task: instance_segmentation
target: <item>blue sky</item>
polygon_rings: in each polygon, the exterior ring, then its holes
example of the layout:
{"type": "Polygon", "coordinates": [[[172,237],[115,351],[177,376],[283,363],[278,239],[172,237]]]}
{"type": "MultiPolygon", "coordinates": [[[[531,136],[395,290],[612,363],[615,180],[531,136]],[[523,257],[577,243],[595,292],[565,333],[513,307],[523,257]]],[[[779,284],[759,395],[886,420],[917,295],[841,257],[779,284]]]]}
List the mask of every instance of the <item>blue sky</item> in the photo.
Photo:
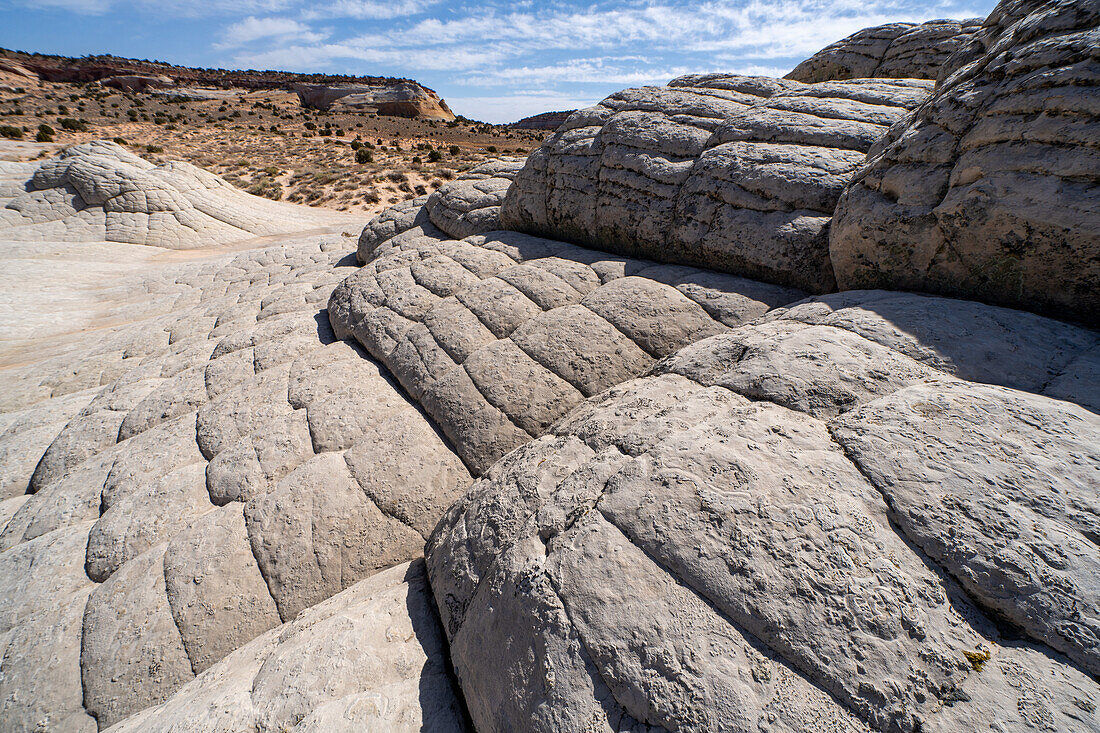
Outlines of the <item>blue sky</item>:
{"type": "Polygon", "coordinates": [[[886,22],[986,16],[996,3],[992,0],[719,0],[696,2],[665,0],[613,0],[589,2],[517,0],[474,3],[409,0],[0,0],[0,47],[77,56],[101,52],[186,65],[411,77],[438,91],[458,114],[499,123],[544,111],[586,106],[621,88],[663,82],[682,73],[714,71],[780,75],[823,46],[861,28],[886,22]]]}

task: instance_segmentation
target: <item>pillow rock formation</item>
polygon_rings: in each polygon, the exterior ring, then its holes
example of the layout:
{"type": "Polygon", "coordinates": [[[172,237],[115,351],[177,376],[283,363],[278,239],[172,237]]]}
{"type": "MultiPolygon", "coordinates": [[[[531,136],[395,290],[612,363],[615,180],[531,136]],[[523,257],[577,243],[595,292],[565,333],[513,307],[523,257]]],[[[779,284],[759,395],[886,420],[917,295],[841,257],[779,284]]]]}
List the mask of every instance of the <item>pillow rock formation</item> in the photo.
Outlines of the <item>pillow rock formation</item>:
{"type": "Polygon", "coordinates": [[[969,41],[982,25],[982,19],[971,19],[966,21],[936,20],[921,24],[895,23],[861,30],[823,49],[798,65],[784,78],[809,83],[860,78],[906,78],[937,79],[941,68],[953,53],[969,41]]]}
{"type": "Polygon", "coordinates": [[[0,229],[7,241],[108,241],[180,249],[207,247],[251,237],[320,228],[329,217],[291,205],[253,197],[212,174],[182,161],[155,166],[112,142],[97,141],[69,147],[57,157],[37,165],[22,163],[0,163],[0,229]]]}
{"type": "Polygon", "coordinates": [[[527,160],[496,160],[362,224],[354,254],[346,217],[267,203],[173,164],[157,168],[104,143],[79,146],[39,165],[4,168],[0,242],[18,252],[148,244],[193,249],[128,276],[149,301],[128,319],[100,320],[45,350],[0,348],[0,729],[14,731],[852,731],[1100,731],[1100,364],[1097,179],[1087,164],[1096,147],[1097,6],[1080,0],[1006,0],[950,54],[920,53],[925,78],[801,81],[707,74],[622,92],[575,114],[527,160]],[[123,204],[136,224],[111,223],[123,204]]]}

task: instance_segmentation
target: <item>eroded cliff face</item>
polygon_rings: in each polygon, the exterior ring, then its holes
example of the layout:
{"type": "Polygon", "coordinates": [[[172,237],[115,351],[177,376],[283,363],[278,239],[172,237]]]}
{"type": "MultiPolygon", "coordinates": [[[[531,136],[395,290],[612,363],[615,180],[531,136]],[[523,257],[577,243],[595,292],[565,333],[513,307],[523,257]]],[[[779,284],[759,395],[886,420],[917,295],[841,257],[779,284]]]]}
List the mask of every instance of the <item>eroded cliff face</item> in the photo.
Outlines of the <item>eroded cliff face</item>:
{"type": "Polygon", "coordinates": [[[328,84],[293,84],[292,88],[298,95],[302,105],[326,110],[335,107],[349,108],[381,115],[407,117],[422,117],[430,119],[451,120],[456,118],[444,101],[433,91],[413,82],[404,82],[390,85],[328,84]]]}
{"type": "MultiPolygon", "coordinates": [[[[1096,212],[1095,177],[1069,174],[1094,152],[1097,13],[1093,2],[1004,2],[939,72],[945,80],[853,80],[815,84],[713,73],[620,93],[575,114],[535,156],[495,161],[376,217],[353,239],[308,231],[293,209],[273,209],[189,168],[151,165],[108,144],[83,146],[42,164],[3,167],[1,237],[14,247],[155,245],[185,249],[263,234],[247,251],[170,264],[139,281],[145,307],[91,335],[68,332],[63,350],[0,371],[0,726],[6,730],[227,731],[717,731],[791,733],[1100,731],[1100,332],[1040,314],[1042,298],[1016,298],[1011,308],[928,293],[846,288],[852,263],[893,278],[926,212],[904,198],[924,185],[978,186],[985,176],[1036,199],[1012,214],[1096,212]],[[1071,132],[1050,152],[1052,130],[1071,132]]],[[[1059,299],[1067,288],[1095,288],[1095,218],[1080,216],[1060,249],[1042,227],[1006,227],[1004,217],[971,216],[951,245],[967,263],[1031,237],[1062,277],[1030,280],[1032,292],[1059,299]]],[[[931,291],[956,281],[928,267],[918,287],[931,291]]]]}

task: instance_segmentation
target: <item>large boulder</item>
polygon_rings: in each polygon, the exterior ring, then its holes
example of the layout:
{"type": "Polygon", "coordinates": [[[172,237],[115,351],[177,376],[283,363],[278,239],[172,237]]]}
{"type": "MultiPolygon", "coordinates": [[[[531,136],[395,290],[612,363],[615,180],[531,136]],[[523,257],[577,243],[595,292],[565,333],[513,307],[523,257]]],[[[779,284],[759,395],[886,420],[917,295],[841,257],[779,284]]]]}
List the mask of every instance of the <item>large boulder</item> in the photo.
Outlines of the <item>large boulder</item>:
{"type": "Polygon", "coordinates": [[[507,194],[500,216],[505,228],[572,242],[608,252],[718,270],[817,292],[836,289],[826,244],[829,224],[839,193],[875,141],[930,93],[931,82],[918,80],[860,80],[810,85],[785,80],[712,74],[678,78],[665,87],[630,89],[611,95],[597,106],[576,112],[529,159],[507,194]]]}
{"type": "Polygon", "coordinates": [[[1096,334],[1039,317],[925,296],[857,291],[808,301],[750,325],[694,344],[657,366],[649,376],[619,385],[578,407],[548,433],[496,463],[447,514],[429,541],[426,560],[460,684],[477,730],[972,731],[1100,730],[1096,705],[1100,603],[1096,486],[1100,484],[1100,416],[1075,404],[1028,392],[1033,374],[1063,375],[1096,345],[1096,334]],[[924,332],[957,342],[973,331],[988,335],[981,347],[939,356],[924,332]],[[959,374],[1009,383],[1008,388],[963,380],[959,374]]]}
{"type": "Polygon", "coordinates": [[[971,42],[952,58],[933,97],[873,148],[839,201],[830,236],[830,256],[840,289],[871,287],[919,290],[960,296],[1097,323],[1100,319],[1100,161],[1096,132],[1100,119],[1095,83],[1100,70],[1097,38],[1100,8],[1095,2],[1016,0],[1000,4],[971,42]]]}
{"type": "Polygon", "coordinates": [[[809,83],[860,78],[908,78],[937,79],[942,66],[954,52],[967,43],[982,24],[982,20],[977,18],[962,21],[948,20],[934,20],[919,24],[911,23],[893,23],[861,30],[826,47],[801,63],[783,78],[809,83]]]}

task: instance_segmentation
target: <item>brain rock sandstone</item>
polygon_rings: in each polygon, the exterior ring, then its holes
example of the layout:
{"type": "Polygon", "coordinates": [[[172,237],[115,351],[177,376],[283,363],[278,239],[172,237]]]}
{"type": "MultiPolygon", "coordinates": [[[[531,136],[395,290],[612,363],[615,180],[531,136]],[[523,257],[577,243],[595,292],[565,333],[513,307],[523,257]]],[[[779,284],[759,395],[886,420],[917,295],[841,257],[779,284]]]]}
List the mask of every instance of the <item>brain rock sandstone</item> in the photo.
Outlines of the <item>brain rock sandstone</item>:
{"type": "Polygon", "coordinates": [[[1095,704],[1099,589],[1095,543],[1100,477],[1100,417],[1082,407],[1031,392],[1034,378],[1071,374],[1096,346],[1097,334],[1038,317],[935,297],[879,292],[853,292],[803,302],[739,329],[698,342],[660,363],[650,375],[612,388],[573,411],[548,433],[496,463],[447,514],[427,545],[428,568],[465,698],[477,730],[842,730],[849,731],[1100,730],[1095,704]],[[947,344],[975,331],[987,334],[982,349],[941,353],[920,335],[932,331],[947,344]],[[958,375],[1007,384],[999,387],[960,379],[958,375]]]}
{"type": "Polygon", "coordinates": [[[333,218],[316,212],[247,195],[220,178],[187,163],[173,162],[157,167],[112,142],[96,141],[70,147],[58,156],[35,167],[28,164],[5,164],[0,170],[0,226],[7,241],[102,241],[140,244],[176,249],[205,247],[253,237],[320,228],[333,218]]]}
{"type": "Polygon", "coordinates": [[[530,156],[506,196],[500,216],[505,228],[563,240],[619,254],[724,271],[816,292],[836,289],[828,252],[828,226],[840,192],[875,140],[927,96],[932,82],[917,80],[860,80],[811,85],[785,80],[712,74],[678,78],[665,87],[630,89],[612,95],[596,106],[574,113],[548,141],[530,156]]]}
{"type": "MultiPolygon", "coordinates": [[[[397,205],[363,227],[355,256],[337,217],[267,203],[96,142],[37,166],[4,165],[0,233],[16,251],[106,248],[113,231],[140,231],[143,243],[195,247],[224,235],[234,248],[165,258],[136,287],[149,302],[85,334],[76,327],[42,351],[0,352],[0,730],[262,732],[356,730],[861,732],[1100,731],[1100,334],[1084,327],[994,305],[883,289],[827,293],[838,254],[833,204],[868,152],[866,172],[943,98],[927,81],[855,80],[817,84],[706,74],[617,95],[577,115],[526,163],[494,160],[432,194],[397,205]],[[109,218],[123,206],[149,218],[122,230],[109,218]],[[191,219],[189,205],[218,221],[191,219]]],[[[1086,100],[1093,5],[1009,1],[941,69],[960,96],[1025,79],[1061,90],[1043,104],[1086,100]]],[[[1037,171],[1030,188],[1058,207],[1090,204],[1081,180],[1037,171]]],[[[1074,244],[1084,276],[1091,250],[1074,244]]],[[[995,245],[1002,230],[976,219],[995,245]]]]}
{"type": "Polygon", "coordinates": [[[952,58],[933,97],[871,150],[868,159],[841,196],[831,232],[830,255],[840,288],[872,287],[921,290],[966,297],[1100,323],[1100,152],[1096,82],[1100,67],[1097,38],[1100,9],[1095,2],[1050,1],[1046,2],[1006,2],[997,7],[971,42],[952,58]]]}
{"type": "Polygon", "coordinates": [[[942,67],[953,53],[968,42],[981,26],[982,19],[971,19],[966,21],[936,20],[921,24],[907,23],[895,23],[864,29],[830,45],[799,64],[784,78],[807,83],[862,78],[906,78],[937,79],[942,67]]]}

